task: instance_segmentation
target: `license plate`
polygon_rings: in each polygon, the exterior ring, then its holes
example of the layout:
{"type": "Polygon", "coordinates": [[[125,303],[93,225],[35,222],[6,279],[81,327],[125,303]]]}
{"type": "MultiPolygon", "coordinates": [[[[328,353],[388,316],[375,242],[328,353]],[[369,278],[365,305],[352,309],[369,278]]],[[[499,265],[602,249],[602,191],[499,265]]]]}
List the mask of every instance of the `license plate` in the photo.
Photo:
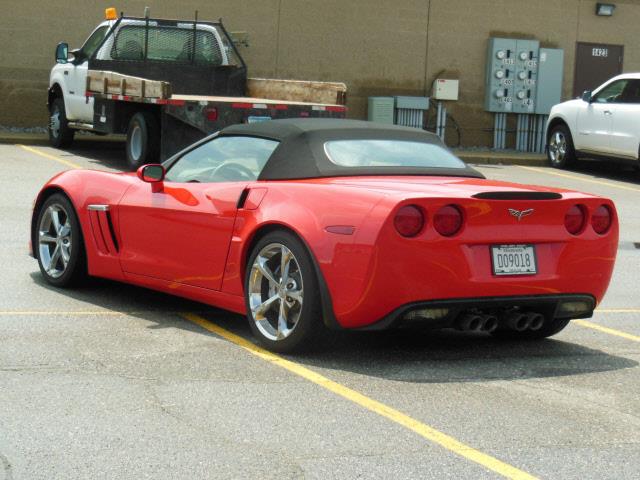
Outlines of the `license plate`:
{"type": "Polygon", "coordinates": [[[537,272],[537,262],[535,249],[535,245],[497,245],[491,246],[492,264],[494,275],[535,275],[537,272]]]}
{"type": "Polygon", "coordinates": [[[271,117],[265,116],[248,116],[247,119],[247,123],[257,123],[271,120],[271,117]]]}

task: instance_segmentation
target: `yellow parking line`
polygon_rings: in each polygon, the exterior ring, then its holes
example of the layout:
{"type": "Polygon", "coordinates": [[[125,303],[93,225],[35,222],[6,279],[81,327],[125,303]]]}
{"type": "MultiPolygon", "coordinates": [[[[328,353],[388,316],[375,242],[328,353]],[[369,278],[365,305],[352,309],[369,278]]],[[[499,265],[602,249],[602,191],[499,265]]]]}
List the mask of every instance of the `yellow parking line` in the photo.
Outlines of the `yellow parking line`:
{"type": "Polygon", "coordinates": [[[564,173],[553,171],[549,169],[545,169],[533,167],[520,166],[519,168],[540,173],[578,180],[584,182],[602,185],[620,189],[633,191],[640,192],[640,188],[637,188],[625,185],[592,179],[586,178],[580,176],[564,173]]]}
{"type": "Polygon", "coordinates": [[[424,438],[441,446],[446,449],[497,473],[509,479],[528,480],[535,479],[532,475],[477,450],[457,440],[450,436],[412,418],[403,413],[325,377],[301,365],[285,359],[262,348],[193,313],[183,313],[184,318],[229,341],[273,365],[280,367],[379,415],[388,419],[416,433],[424,438]]]}
{"type": "Polygon", "coordinates": [[[606,313],[604,314],[611,313],[640,313],[640,309],[635,308],[631,308],[625,309],[626,308],[622,308],[620,309],[597,309],[596,308],[595,313],[606,313]]]}
{"type": "Polygon", "coordinates": [[[83,168],[79,165],[74,163],[56,156],[49,154],[38,149],[20,144],[18,146],[25,150],[35,154],[55,161],[71,168],[78,169],[83,168]]]}
{"type": "Polygon", "coordinates": [[[640,336],[633,335],[628,333],[602,326],[588,321],[582,320],[573,320],[573,323],[577,324],[581,326],[602,332],[611,335],[619,337],[624,338],[631,341],[640,342],[640,336]]]}

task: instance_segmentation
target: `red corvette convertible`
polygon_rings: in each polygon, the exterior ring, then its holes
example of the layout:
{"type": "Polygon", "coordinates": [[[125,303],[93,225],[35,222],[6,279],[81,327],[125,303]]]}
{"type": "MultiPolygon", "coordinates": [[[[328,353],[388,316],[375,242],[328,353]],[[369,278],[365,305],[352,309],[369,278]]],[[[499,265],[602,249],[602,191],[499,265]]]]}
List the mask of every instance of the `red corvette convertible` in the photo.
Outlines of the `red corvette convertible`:
{"type": "Polygon", "coordinates": [[[231,126],[197,143],[163,163],[141,167],[137,172],[118,174],[86,170],[67,171],[51,179],[37,196],[32,222],[33,253],[47,282],[62,287],[72,285],[88,274],[152,288],[245,314],[256,337],[271,350],[287,351],[310,344],[325,328],[382,329],[415,322],[434,328],[454,328],[522,338],[543,338],[561,331],[571,319],[589,317],[609,286],[619,240],[616,209],[610,200],[582,193],[487,180],[449,152],[435,136],[419,130],[356,121],[299,119],[231,126]]]}

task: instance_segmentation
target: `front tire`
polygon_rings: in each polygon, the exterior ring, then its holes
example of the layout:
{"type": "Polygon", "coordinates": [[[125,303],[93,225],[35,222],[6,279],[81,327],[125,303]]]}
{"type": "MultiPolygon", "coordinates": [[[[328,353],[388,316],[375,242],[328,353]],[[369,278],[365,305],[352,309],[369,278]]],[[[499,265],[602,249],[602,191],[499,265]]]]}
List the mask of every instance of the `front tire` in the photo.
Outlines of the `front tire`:
{"type": "Polygon", "coordinates": [[[50,107],[50,114],[48,130],[49,140],[50,144],[56,148],[65,148],[70,147],[74,140],[75,130],[69,128],[63,98],[56,97],[50,107]]]}
{"type": "Polygon", "coordinates": [[[553,127],[549,136],[547,152],[547,156],[552,167],[562,169],[570,167],[576,161],[576,155],[572,137],[568,127],[562,123],[553,127]]]}
{"type": "Polygon", "coordinates": [[[33,237],[34,250],[42,275],[48,283],[57,287],[67,287],[78,283],[87,276],[85,249],[80,225],[73,206],[66,196],[56,193],[48,198],[40,208],[34,228],[33,237]]]}
{"type": "Polygon", "coordinates": [[[315,345],[326,329],[322,321],[318,282],[311,256],[302,242],[292,234],[286,231],[275,231],[266,235],[257,243],[248,259],[245,281],[245,301],[248,320],[252,331],[261,344],[270,350],[278,352],[288,352],[310,348],[315,345]]]}
{"type": "Polygon", "coordinates": [[[152,113],[144,111],[139,112],[132,116],[127,129],[126,150],[127,163],[132,171],[145,164],[157,162],[159,157],[160,131],[157,119],[152,113]]]}

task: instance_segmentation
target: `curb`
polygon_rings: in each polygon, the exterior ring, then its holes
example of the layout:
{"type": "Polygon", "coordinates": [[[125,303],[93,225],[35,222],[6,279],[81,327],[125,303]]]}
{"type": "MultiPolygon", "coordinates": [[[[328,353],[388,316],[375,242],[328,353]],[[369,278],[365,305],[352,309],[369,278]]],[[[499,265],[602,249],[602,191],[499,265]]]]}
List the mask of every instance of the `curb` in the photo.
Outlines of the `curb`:
{"type": "Polygon", "coordinates": [[[545,154],[526,153],[514,152],[478,151],[479,152],[458,151],[454,150],[453,152],[466,163],[475,164],[498,165],[503,165],[538,166],[542,167],[549,166],[549,162],[545,154]]]}
{"type": "MultiPolygon", "coordinates": [[[[485,151],[458,151],[454,150],[453,152],[466,163],[473,164],[498,165],[549,166],[548,160],[545,155],[541,154],[485,151]]],[[[0,144],[16,144],[49,146],[48,136],[43,134],[13,133],[7,132],[0,132],[0,144]]],[[[124,136],[113,136],[77,135],[75,141],[81,144],[83,148],[103,148],[107,146],[115,146],[124,142],[124,136]]]]}

